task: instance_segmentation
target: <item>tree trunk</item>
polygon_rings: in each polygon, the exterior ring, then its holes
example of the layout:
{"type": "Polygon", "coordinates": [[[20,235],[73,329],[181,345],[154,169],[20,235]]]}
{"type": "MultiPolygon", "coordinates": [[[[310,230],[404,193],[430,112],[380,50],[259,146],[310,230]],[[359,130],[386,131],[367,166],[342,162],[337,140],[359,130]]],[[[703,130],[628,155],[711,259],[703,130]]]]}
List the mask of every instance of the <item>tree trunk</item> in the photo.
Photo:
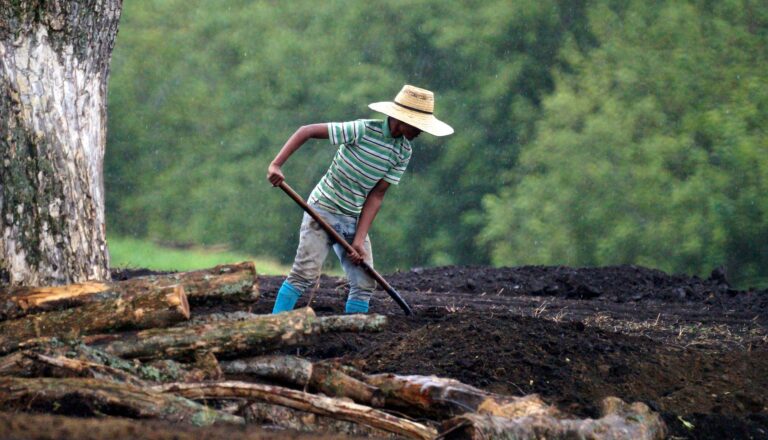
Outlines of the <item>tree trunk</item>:
{"type": "Polygon", "coordinates": [[[176,285],[149,292],[132,295],[120,295],[108,300],[97,301],[81,307],[32,315],[18,319],[0,322],[0,353],[12,351],[22,342],[32,338],[45,337],[73,338],[81,335],[128,328],[140,329],[147,328],[165,327],[189,318],[190,314],[185,294],[182,286],[176,285]]]}
{"type": "Polygon", "coordinates": [[[14,285],[50,285],[109,279],[109,262],[105,232],[105,213],[103,179],[103,162],[106,140],[107,77],[122,5],[120,0],[0,0],[0,156],[0,283],[14,285]]]}
{"type": "Polygon", "coordinates": [[[434,439],[437,433],[435,429],[428,426],[405,419],[393,416],[385,412],[344,400],[325,397],[280,387],[242,382],[217,382],[219,383],[177,384],[170,384],[153,387],[155,390],[172,393],[193,399],[234,399],[241,398],[257,400],[347,421],[364,424],[372,427],[412,438],[423,439],[434,439]]]}
{"type": "Polygon", "coordinates": [[[199,426],[206,426],[218,421],[244,423],[242,418],[214,410],[182,397],[147,390],[124,384],[92,379],[68,378],[39,378],[35,379],[15,378],[0,378],[0,409],[5,410],[24,409],[66,414],[87,413],[94,415],[111,415],[134,418],[157,418],[174,422],[189,423],[199,426]]]}
{"type": "Polygon", "coordinates": [[[129,334],[92,336],[84,338],[85,343],[99,348],[111,354],[126,358],[152,359],[165,358],[192,358],[197,351],[208,351],[217,356],[231,357],[301,344],[313,337],[328,332],[359,331],[379,331],[386,322],[386,317],[379,315],[349,315],[341,317],[317,317],[310,307],[276,315],[264,315],[248,321],[224,322],[164,329],[152,329],[129,334]]]}

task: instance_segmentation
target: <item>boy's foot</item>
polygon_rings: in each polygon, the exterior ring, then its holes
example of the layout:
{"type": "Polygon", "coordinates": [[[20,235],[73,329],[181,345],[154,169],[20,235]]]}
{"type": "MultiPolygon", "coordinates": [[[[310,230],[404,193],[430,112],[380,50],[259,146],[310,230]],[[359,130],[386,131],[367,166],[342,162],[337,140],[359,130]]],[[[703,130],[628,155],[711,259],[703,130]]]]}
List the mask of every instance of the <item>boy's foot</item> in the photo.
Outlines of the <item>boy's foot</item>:
{"type": "Polygon", "coordinates": [[[287,281],[284,281],[279,290],[277,296],[272,312],[274,314],[292,310],[301,294],[301,292],[287,281]]]}
{"type": "Polygon", "coordinates": [[[369,302],[353,299],[348,299],[346,303],[345,309],[345,313],[351,314],[352,313],[367,313],[369,308],[369,302]]]}

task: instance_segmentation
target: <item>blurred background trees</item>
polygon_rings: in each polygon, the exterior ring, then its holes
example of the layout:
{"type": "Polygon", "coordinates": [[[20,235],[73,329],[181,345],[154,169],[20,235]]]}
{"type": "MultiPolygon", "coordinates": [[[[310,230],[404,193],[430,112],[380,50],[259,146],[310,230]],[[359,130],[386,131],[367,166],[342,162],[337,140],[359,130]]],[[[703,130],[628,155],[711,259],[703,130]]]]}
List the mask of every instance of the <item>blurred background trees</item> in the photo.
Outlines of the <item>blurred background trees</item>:
{"type": "MultiPolygon", "coordinates": [[[[448,138],[420,137],[403,183],[389,192],[372,232],[377,265],[386,270],[443,264],[545,264],[598,265],[630,263],[702,275],[723,264],[738,283],[764,283],[768,276],[768,144],[765,127],[768,110],[767,48],[768,4],[758,1],[466,1],[310,2],[151,0],[126,3],[112,63],[106,172],[109,236],[128,236],[160,242],[220,244],[255,255],[270,255],[288,263],[293,257],[301,214],[297,207],[265,181],[266,167],[286,139],[302,124],[380,116],[367,109],[368,102],[391,99],[405,82],[436,91],[438,116],[457,130],[448,138]]],[[[312,142],[294,155],[284,168],[289,183],[306,196],[330,163],[334,150],[325,142],[312,142]]]]}

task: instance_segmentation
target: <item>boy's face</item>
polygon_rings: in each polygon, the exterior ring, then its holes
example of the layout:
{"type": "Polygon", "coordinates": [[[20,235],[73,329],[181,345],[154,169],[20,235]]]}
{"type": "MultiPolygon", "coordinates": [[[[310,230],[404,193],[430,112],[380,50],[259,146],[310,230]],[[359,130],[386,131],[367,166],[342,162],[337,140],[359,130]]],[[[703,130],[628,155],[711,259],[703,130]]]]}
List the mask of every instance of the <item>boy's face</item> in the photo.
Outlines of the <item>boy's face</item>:
{"type": "Polygon", "coordinates": [[[402,132],[406,139],[410,141],[417,137],[421,134],[421,130],[408,124],[403,122],[402,125],[403,125],[402,132]]]}
{"type": "Polygon", "coordinates": [[[392,134],[395,138],[403,136],[410,141],[414,139],[420,135],[423,131],[411,125],[397,119],[391,118],[394,123],[390,128],[392,134]]]}

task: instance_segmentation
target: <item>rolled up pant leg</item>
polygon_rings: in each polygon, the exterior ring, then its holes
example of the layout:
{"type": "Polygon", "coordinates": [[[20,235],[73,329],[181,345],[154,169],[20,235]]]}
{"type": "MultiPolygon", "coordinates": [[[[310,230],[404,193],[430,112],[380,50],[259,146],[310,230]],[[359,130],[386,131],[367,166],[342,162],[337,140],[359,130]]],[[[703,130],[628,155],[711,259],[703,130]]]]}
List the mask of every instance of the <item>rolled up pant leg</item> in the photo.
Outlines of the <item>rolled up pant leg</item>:
{"type": "Polygon", "coordinates": [[[321,273],[321,269],[331,246],[331,242],[326,232],[322,229],[318,223],[307,214],[305,214],[301,225],[299,243],[293,265],[286,281],[302,293],[315,282],[321,273]]]}
{"type": "MultiPolygon", "coordinates": [[[[300,297],[317,279],[321,273],[322,266],[332,244],[350,284],[350,289],[345,310],[349,313],[364,313],[368,311],[368,305],[376,284],[375,280],[366,273],[361,267],[354,264],[346,258],[346,251],[339,245],[333,243],[327,234],[318,223],[306,213],[301,224],[299,244],[292,268],[284,284],[288,284],[285,291],[297,292],[300,297]]],[[[356,218],[335,215],[314,207],[319,214],[351,244],[356,228],[356,218]]],[[[366,252],[366,262],[373,267],[372,249],[370,240],[367,235],[363,245],[366,252]]]]}
{"type": "MultiPolygon", "coordinates": [[[[333,248],[339,259],[346,276],[349,281],[350,289],[345,309],[346,313],[366,313],[373,292],[376,286],[376,281],[361,267],[352,263],[347,257],[346,252],[339,244],[334,244],[333,248]]],[[[364,244],[364,249],[366,253],[365,261],[373,268],[373,260],[371,242],[367,235],[364,244]]],[[[354,237],[354,232],[352,235],[344,234],[346,239],[350,242],[354,237]]]]}

